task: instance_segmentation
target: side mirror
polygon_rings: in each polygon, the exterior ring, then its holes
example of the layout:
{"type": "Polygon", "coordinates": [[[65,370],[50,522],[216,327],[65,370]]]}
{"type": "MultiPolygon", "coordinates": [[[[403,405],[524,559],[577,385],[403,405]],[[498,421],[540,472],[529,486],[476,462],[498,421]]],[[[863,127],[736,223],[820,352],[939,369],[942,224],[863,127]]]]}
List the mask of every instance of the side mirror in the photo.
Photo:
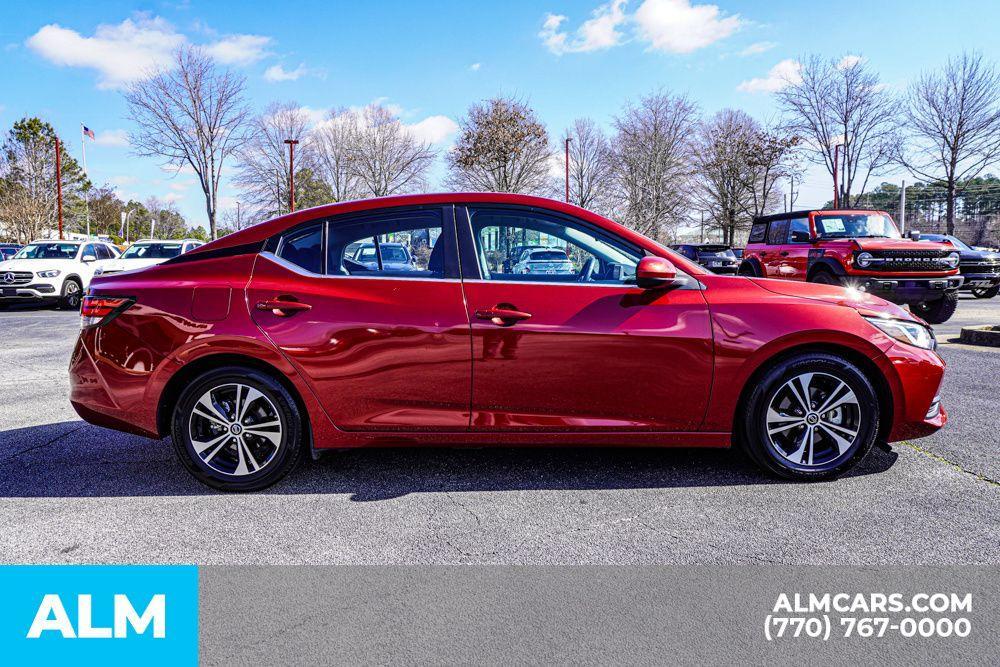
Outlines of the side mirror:
{"type": "Polygon", "coordinates": [[[670,261],[662,257],[648,256],[641,259],[636,270],[636,285],[643,289],[656,289],[663,288],[678,284],[676,269],[670,261]]]}
{"type": "Polygon", "coordinates": [[[911,230],[909,233],[909,237],[911,241],[919,241],[921,237],[921,235],[920,231],[916,230],[911,230]]]}
{"type": "Polygon", "coordinates": [[[88,263],[96,261],[96,257],[93,255],[87,254],[89,255],[85,255],[81,258],[81,262],[88,263]]]}

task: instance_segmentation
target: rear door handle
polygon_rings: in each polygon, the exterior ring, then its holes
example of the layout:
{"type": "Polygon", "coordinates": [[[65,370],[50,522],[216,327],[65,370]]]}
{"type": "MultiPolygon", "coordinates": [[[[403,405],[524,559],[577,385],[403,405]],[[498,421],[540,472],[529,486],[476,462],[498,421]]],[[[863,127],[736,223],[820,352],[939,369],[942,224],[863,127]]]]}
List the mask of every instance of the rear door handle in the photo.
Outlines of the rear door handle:
{"type": "Polygon", "coordinates": [[[785,257],[789,255],[790,254],[786,251],[779,252],[780,256],[785,257]]]}
{"type": "Polygon", "coordinates": [[[507,304],[503,304],[492,308],[483,310],[477,310],[475,313],[476,319],[487,320],[498,326],[509,326],[521,321],[531,318],[532,314],[511,307],[507,304]]]}
{"type": "Polygon", "coordinates": [[[287,317],[293,315],[298,312],[311,310],[312,306],[308,304],[295,300],[279,297],[279,298],[258,302],[256,305],[257,310],[266,311],[270,311],[275,315],[281,317],[287,317]]]}

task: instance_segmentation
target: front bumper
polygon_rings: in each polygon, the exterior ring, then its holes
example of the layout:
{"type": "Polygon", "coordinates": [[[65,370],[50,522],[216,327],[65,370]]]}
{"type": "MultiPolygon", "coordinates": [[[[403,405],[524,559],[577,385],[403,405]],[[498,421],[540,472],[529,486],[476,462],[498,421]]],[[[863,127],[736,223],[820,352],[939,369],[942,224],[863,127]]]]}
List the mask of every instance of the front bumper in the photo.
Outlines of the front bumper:
{"type": "Polygon", "coordinates": [[[863,277],[851,279],[850,282],[855,283],[859,289],[898,304],[911,304],[937,300],[941,298],[948,292],[954,291],[962,287],[964,279],[961,275],[938,278],[863,277]]]}
{"type": "Polygon", "coordinates": [[[0,301],[7,302],[13,302],[37,300],[46,300],[58,297],[59,291],[55,285],[46,283],[32,283],[32,284],[17,286],[6,286],[0,285],[0,301]]]}
{"type": "Polygon", "coordinates": [[[878,362],[889,382],[893,397],[893,421],[887,440],[891,442],[923,437],[933,434],[947,423],[947,414],[941,401],[940,390],[946,364],[937,352],[895,342],[878,362]]]}
{"type": "Polygon", "coordinates": [[[962,273],[962,277],[964,281],[961,287],[961,291],[967,291],[975,289],[988,289],[1000,285],[1000,274],[994,273],[962,273]]]}

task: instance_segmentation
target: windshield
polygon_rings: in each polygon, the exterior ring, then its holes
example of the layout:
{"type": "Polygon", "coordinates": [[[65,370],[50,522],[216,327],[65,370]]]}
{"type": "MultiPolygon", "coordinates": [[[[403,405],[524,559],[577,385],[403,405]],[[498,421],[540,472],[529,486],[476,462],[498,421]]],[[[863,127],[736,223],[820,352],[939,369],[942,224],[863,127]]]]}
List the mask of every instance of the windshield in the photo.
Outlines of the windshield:
{"type": "Polygon", "coordinates": [[[166,259],[174,257],[181,253],[182,243],[146,243],[144,244],[135,244],[131,246],[121,255],[121,259],[166,259]]]}
{"type": "Polygon", "coordinates": [[[879,214],[836,214],[832,215],[816,215],[815,220],[816,228],[820,238],[861,238],[868,237],[897,239],[902,237],[893,222],[887,215],[879,214]]]}
{"type": "Polygon", "coordinates": [[[14,257],[14,259],[74,259],[80,247],[80,244],[55,242],[53,243],[36,243],[30,244],[21,249],[14,257]]]}
{"type": "Polygon", "coordinates": [[[530,256],[530,261],[569,261],[566,253],[560,250],[553,251],[540,251],[532,252],[530,256]]]}

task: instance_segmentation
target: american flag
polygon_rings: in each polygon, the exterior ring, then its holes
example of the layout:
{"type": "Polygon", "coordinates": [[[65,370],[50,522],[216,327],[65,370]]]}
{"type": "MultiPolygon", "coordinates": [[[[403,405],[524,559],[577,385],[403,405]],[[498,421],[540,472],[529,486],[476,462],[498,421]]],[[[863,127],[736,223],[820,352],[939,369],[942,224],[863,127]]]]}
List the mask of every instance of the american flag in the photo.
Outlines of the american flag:
{"type": "Polygon", "coordinates": [[[95,140],[95,135],[93,131],[86,126],[83,126],[83,131],[84,135],[88,136],[93,140],[95,140]]]}

